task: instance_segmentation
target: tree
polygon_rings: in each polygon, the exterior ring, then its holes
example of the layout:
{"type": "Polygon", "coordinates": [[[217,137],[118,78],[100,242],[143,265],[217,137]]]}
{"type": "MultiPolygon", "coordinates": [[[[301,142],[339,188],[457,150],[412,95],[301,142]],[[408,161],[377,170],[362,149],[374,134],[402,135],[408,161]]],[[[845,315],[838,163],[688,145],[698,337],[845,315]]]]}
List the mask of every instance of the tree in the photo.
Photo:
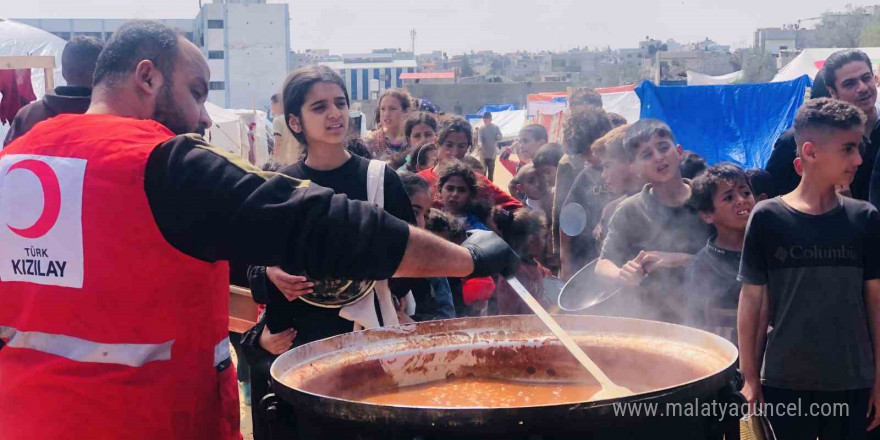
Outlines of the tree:
{"type": "Polygon", "coordinates": [[[738,51],[739,61],[743,71],[742,83],[752,83],[769,82],[778,72],[776,60],[772,55],[755,48],[756,49],[738,51]]]}
{"type": "Polygon", "coordinates": [[[474,76],[474,72],[472,67],[470,64],[467,54],[462,56],[462,64],[460,70],[460,77],[467,77],[474,76]]]}
{"type": "Polygon", "coordinates": [[[863,31],[875,19],[866,7],[855,7],[851,5],[847,5],[846,10],[840,13],[833,13],[829,12],[822,15],[821,23],[815,27],[814,43],[819,47],[837,47],[841,48],[854,47],[858,47],[861,43],[863,31]]]}

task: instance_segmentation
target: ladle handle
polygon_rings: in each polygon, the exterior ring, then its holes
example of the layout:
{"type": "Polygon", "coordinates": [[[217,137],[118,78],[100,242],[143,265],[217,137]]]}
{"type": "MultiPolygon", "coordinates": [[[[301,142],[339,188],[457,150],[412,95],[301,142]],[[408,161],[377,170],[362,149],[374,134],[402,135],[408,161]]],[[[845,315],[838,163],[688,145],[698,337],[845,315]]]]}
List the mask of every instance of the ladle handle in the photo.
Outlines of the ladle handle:
{"type": "Polygon", "coordinates": [[[605,374],[571,338],[559,325],[518,280],[514,277],[505,278],[506,280],[528,306],[560,341],[564,346],[592,376],[594,376],[603,388],[611,388],[617,386],[605,374]]]}

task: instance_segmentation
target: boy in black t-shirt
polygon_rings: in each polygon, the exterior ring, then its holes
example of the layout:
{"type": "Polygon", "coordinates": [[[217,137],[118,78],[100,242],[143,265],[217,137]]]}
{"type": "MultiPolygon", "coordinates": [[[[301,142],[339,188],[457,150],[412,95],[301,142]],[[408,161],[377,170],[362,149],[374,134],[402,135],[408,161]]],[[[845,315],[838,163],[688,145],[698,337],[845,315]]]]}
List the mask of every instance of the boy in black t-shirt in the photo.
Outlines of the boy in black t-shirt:
{"type": "Polygon", "coordinates": [[[631,159],[633,171],[647,182],[642,191],[621,202],[611,219],[596,269],[597,275],[611,282],[616,282],[629,287],[595,310],[600,313],[631,316],[675,322],[684,321],[681,290],[683,274],[693,255],[704,247],[710,232],[709,226],[702,222],[694,209],[686,204],[691,194],[690,181],[681,178],[679,165],[683,147],[677,145],[669,127],[661,121],[653,119],[642,119],[628,128],[624,143],[625,148],[631,159]],[[603,305],[608,313],[601,312],[603,305]]]}
{"type": "Polygon", "coordinates": [[[849,186],[862,161],[859,150],[865,122],[865,115],[850,103],[824,98],[807,101],[794,118],[798,157],[793,164],[803,179],[793,192],[759,203],[753,212],[746,230],[739,278],[743,283],[738,309],[738,337],[740,345],[740,365],[746,384],[743,393],[750,402],[762,401],[775,406],[794,404],[804,411],[798,416],[767,414],[779,439],[866,438],[866,430],[880,425],[880,385],[875,374],[875,358],[878,353],[880,304],[880,213],[868,203],[838,195],[835,186],[849,186]],[[828,416],[809,413],[812,407],[845,404],[846,413],[828,416]],[[768,323],[760,317],[763,308],[768,308],[772,330],[767,334],[768,323]],[[763,335],[767,342],[763,350],[763,335]]]}
{"type": "Polygon", "coordinates": [[[756,202],[746,172],[736,165],[728,163],[719,163],[708,168],[693,180],[690,203],[699,213],[700,219],[714,227],[716,233],[694,257],[685,272],[683,289],[687,298],[688,319],[687,323],[716,333],[735,342],[737,300],[742,286],[737,278],[746,226],[751,212],[756,202]]]}

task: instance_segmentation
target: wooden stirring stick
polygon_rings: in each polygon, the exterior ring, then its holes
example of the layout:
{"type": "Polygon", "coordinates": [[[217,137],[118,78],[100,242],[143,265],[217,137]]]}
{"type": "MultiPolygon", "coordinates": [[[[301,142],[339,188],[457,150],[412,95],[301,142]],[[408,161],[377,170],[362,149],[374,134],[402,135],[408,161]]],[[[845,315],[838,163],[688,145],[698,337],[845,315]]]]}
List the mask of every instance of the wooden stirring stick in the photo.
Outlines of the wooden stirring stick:
{"type": "Polygon", "coordinates": [[[591,375],[598,381],[603,389],[593,396],[592,400],[600,400],[617,398],[632,395],[632,391],[616,384],[608,377],[570,337],[515,277],[506,278],[509,285],[516,291],[519,296],[561,342],[564,346],[591,375]]]}

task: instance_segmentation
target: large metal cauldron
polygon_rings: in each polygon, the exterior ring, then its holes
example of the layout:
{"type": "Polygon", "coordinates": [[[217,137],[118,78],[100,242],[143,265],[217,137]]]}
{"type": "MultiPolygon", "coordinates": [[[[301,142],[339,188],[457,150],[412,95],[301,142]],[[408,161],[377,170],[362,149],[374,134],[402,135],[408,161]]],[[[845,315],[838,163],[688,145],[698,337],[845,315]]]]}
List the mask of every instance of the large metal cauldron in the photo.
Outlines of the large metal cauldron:
{"type": "Polygon", "coordinates": [[[665,417],[615,413],[615,403],[627,402],[658,403],[658,413],[666,411],[668,402],[693,402],[730,401],[736,393],[735,376],[736,348],[723,338],[695,329],[653,321],[592,316],[556,316],[562,326],[614,381],[638,393],[622,399],[512,408],[447,408],[375,405],[342,397],[457,377],[486,377],[530,381],[593,381],[535,316],[499,316],[427,322],[346,334],[298,347],[277,358],[271,369],[273,392],[262,403],[272,422],[272,438],[489,438],[496,435],[500,438],[719,438],[723,429],[737,430],[737,421],[728,419],[726,426],[714,417],[665,417]]]}

